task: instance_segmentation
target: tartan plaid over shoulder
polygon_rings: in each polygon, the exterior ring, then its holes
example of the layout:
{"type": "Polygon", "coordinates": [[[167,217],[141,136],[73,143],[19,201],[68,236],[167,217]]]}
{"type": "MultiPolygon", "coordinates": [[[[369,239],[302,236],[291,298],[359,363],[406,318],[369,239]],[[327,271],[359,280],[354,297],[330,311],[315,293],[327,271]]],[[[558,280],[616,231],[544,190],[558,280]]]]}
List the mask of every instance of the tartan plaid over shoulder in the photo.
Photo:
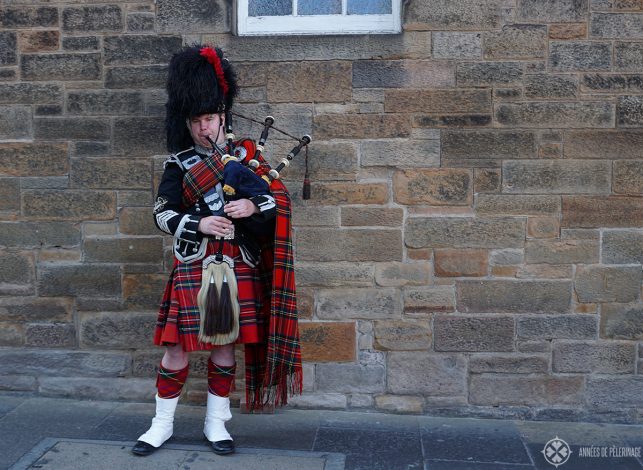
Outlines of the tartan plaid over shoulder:
{"type": "MultiPolygon", "coordinates": [[[[275,234],[272,240],[265,240],[262,249],[262,264],[270,274],[265,277],[271,288],[270,311],[265,333],[266,343],[245,344],[246,390],[246,404],[251,409],[259,409],[267,405],[286,405],[289,395],[301,394],[303,377],[302,372],[295,285],[291,219],[291,206],[290,195],[281,180],[274,180],[270,188],[276,204],[275,234]]],[[[205,159],[188,170],[183,181],[183,204],[188,208],[210,189],[223,180],[223,165],[217,157],[213,156],[205,159]]],[[[248,157],[255,154],[255,142],[246,139],[238,143],[246,147],[248,157]]],[[[261,165],[259,173],[267,173],[267,166],[261,165]]]]}

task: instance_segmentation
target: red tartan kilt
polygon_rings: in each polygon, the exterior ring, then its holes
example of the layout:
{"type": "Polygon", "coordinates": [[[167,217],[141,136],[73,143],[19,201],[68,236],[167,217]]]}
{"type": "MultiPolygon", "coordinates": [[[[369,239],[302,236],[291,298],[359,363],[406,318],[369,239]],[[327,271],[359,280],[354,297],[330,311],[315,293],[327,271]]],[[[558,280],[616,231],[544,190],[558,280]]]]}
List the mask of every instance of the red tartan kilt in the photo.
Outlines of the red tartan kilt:
{"type": "MultiPolygon", "coordinates": [[[[181,263],[175,259],[175,264],[167,284],[160,307],[154,337],[154,344],[168,346],[181,343],[184,351],[210,350],[218,346],[198,341],[200,315],[197,302],[197,295],[201,285],[202,259],[191,263],[181,263]]],[[[251,268],[242,261],[238,247],[225,242],[223,252],[235,260],[234,270],[237,280],[240,309],[240,325],[237,343],[258,343],[264,340],[264,323],[270,308],[269,298],[270,292],[266,293],[261,277],[260,267],[251,268]]],[[[208,256],[216,252],[216,243],[210,240],[206,254],[208,256]]]]}

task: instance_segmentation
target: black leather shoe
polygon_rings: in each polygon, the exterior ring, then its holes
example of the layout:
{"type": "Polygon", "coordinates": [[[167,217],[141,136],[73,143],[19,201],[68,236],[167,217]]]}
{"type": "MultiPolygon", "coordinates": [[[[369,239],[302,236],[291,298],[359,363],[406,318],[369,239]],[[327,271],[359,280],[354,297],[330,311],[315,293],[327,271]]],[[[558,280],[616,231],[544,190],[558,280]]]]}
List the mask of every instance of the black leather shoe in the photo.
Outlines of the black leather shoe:
{"type": "Polygon", "coordinates": [[[211,445],[214,452],[219,455],[224,455],[234,453],[235,449],[234,444],[232,440],[223,440],[221,441],[211,442],[211,445]]]}
{"type": "Polygon", "coordinates": [[[137,441],[132,450],[135,455],[144,456],[150,455],[152,453],[157,450],[157,448],[148,443],[141,441],[137,441]]]}

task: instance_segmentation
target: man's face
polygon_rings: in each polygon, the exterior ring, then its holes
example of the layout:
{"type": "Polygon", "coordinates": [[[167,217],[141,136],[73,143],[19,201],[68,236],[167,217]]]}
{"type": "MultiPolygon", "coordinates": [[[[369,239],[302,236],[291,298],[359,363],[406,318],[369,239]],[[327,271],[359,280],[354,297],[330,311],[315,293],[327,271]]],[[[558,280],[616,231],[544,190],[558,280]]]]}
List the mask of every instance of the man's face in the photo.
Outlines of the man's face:
{"type": "Polygon", "coordinates": [[[221,143],[225,141],[225,135],[223,127],[224,119],[222,114],[203,114],[189,119],[189,126],[192,137],[195,143],[200,146],[208,148],[211,146],[205,136],[209,136],[215,143],[221,143]]]}

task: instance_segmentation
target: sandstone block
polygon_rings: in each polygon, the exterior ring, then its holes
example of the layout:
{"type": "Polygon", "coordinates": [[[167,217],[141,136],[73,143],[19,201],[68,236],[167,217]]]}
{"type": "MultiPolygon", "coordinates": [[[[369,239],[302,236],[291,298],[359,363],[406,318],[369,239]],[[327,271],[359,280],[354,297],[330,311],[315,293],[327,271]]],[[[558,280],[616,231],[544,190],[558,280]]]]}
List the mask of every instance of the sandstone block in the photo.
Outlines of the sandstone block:
{"type": "Polygon", "coordinates": [[[127,30],[133,32],[138,32],[153,31],[155,23],[155,15],[152,13],[131,13],[127,15],[127,30]]]}
{"type": "Polygon", "coordinates": [[[294,207],[292,211],[293,223],[293,227],[314,226],[329,226],[336,227],[340,225],[340,208],[332,206],[330,207],[308,206],[304,207],[294,207]]]}
{"type": "Polygon", "coordinates": [[[473,193],[499,193],[501,188],[500,183],[502,179],[501,168],[475,168],[473,171],[473,193]]]}
{"type": "Polygon", "coordinates": [[[124,274],[122,283],[123,289],[123,299],[128,309],[137,308],[153,310],[158,308],[168,277],[166,274],[146,274],[124,274]]]}
{"type": "Polygon", "coordinates": [[[405,263],[391,262],[393,263],[377,264],[375,270],[375,280],[378,285],[383,286],[387,286],[398,287],[406,285],[426,285],[429,281],[430,274],[428,264],[424,263],[405,263]]]}
{"type": "Polygon", "coordinates": [[[391,288],[355,288],[351,289],[342,288],[338,289],[321,289],[317,291],[316,315],[319,319],[336,319],[340,320],[349,319],[386,319],[398,316],[402,310],[402,300],[399,290],[391,288]]]}
{"type": "Polygon", "coordinates": [[[406,205],[424,204],[435,205],[470,205],[472,198],[472,176],[470,170],[462,169],[418,169],[414,170],[402,170],[395,173],[393,179],[393,192],[396,202],[406,205]]]}
{"type": "Polygon", "coordinates": [[[425,140],[365,140],[360,143],[360,165],[364,167],[377,166],[382,166],[409,167],[413,168],[420,167],[437,167],[440,163],[440,143],[439,139],[429,139],[425,140]],[[390,155],[396,155],[393,160],[390,155]]]}
{"type": "Polygon", "coordinates": [[[7,211],[18,212],[20,208],[20,181],[15,178],[0,178],[0,211],[7,211]]]}
{"type": "Polygon", "coordinates": [[[620,196],[616,197],[612,196],[607,197],[589,196],[562,196],[562,214],[561,227],[570,227],[586,228],[599,227],[639,227],[643,218],[643,202],[639,198],[620,196]]]}
{"type": "MultiPolygon", "coordinates": [[[[357,145],[350,143],[339,143],[315,142],[317,143],[308,150],[308,168],[310,179],[315,182],[328,181],[355,181],[359,167],[357,152],[357,145]]],[[[295,158],[288,169],[286,177],[293,180],[298,186],[303,179],[305,171],[305,158],[301,155],[295,158]]],[[[273,154],[280,159],[289,152],[292,147],[292,142],[287,142],[287,149],[278,152],[273,150],[273,154]]],[[[269,140],[267,147],[272,146],[269,140]]]]}
{"type": "Polygon", "coordinates": [[[316,378],[317,390],[322,392],[365,393],[380,393],[384,391],[385,383],[385,367],[381,365],[341,364],[327,364],[325,363],[316,365],[316,378]]]}
{"type": "Polygon", "coordinates": [[[560,233],[560,223],[558,215],[553,217],[529,217],[527,221],[527,238],[557,238],[560,233]]]}
{"type": "Polygon", "coordinates": [[[455,307],[453,286],[445,285],[440,286],[408,287],[404,289],[404,311],[408,313],[418,313],[445,312],[454,311],[455,307]]]}
{"type": "Polygon", "coordinates": [[[469,373],[485,373],[528,374],[547,374],[549,367],[549,363],[547,356],[541,355],[524,355],[526,354],[514,355],[484,354],[476,354],[471,356],[469,363],[469,373]]]}
{"type": "Polygon", "coordinates": [[[581,21],[585,19],[588,11],[588,6],[586,1],[572,0],[518,0],[516,8],[516,15],[518,19],[540,22],[559,22],[564,23],[568,22],[581,21]]]}
{"type": "Polygon", "coordinates": [[[435,272],[436,276],[445,277],[466,277],[483,276],[487,275],[488,267],[488,254],[486,250],[476,249],[453,249],[445,248],[434,250],[434,258],[435,272]]]}
{"type": "Polygon", "coordinates": [[[568,41],[564,42],[550,42],[549,65],[555,71],[594,71],[609,70],[611,63],[611,50],[608,44],[599,42],[579,41],[568,41]]]}
{"type": "Polygon", "coordinates": [[[122,88],[141,88],[145,89],[156,88],[163,88],[166,82],[168,65],[147,65],[145,66],[128,66],[110,67],[106,69],[106,73],[105,84],[106,88],[111,88],[115,89],[122,88]]]}
{"type": "Polygon", "coordinates": [[[585,130],[576,130],[565,132],[564,154],[565,158],[580,158],[623,159],[640,158],[641,154],[640,149],[643,144],[643,132],[638,129],[606,130],[595,129],[591,131],[585,130]]]}
{"type": "Polygon", "coordinates": [[[59,140],[63,139],[96,140],[109,140],[110,136],[110,122],[105,118],[68,117],[62,118],[56,118],[45,117],[34,119],[34,134],[37,139],[42,139],[59,140]]]}
{"type": "Polygon", "coordinates": [[[605,374],[634,373],[636,366],[636,350],[633,344],[599,342],[577,342],[571,343],[557,342],[553,344],[552,357],[552,371],[560,373],[601,373],[605,374]]]}
{"type": "Polygon", "coordinates": [[[429,115],[416,115],[413,119],[413,125],[417,128],[430,128],[434,127],[441,128],[449,128],[453,127],[457,128],[468,127],[485,127],[491,124],[492,120],[492,116],[489,114],[473,114],[469,115],[441,115],[437,116],[429,115]]]}
{"type": "MultiPolygon", "coordinates": [[[[112,189],[149,189],[150,185],[151,166],[148,159],[135,159],[87,158],[85,159],[73,159],[71,163],[71,184],[73,188],[112,189]]],[[[151,212],[148,210],[148,218],[151,219],[151,212]]]]}
{"type": "Polygon", "coordinates": [[[590,405],[603,408],[626,407],[640,407],[643,402],[643,397],[641,397],[641,388],[643,385],[643,377],[639,376],[624,376],[622,377],[588,377],[586,389],[587,400],[590,405]]]}
{"type": "Polygon", "coordinates": [[[74,348],[76,345],[76,332],[73,324],[63,324],[59,323],[51,324],[32,324],[26,325],[25,336],[25,342],[26,346],[37,347],[62,348],[74,348]]]}
{"type": "Polygon", "coordinates": [[[339,114],[314,115],[313,124],[313,129],[314,135],[318,140],[341,139],[370,139],[389,138],[408,137],[410,134],[411,125],[409,116],[401,114],[357,114],[353,115],[339,114]]]}
{"type": "Polygon", "coordinates": [[[3,139],[12,140],[23,140],[27,139],[31,140],[33,133],[32,126],[31,109],[26,106],[0,106],[0,134],[3,139]]]}
{"type": "Polygon", "coordinates": [[[489,112],[491,108],[491,94],[489,90],[469,90],[465,89],[451,90],[420,90],[397,89],[385,91],[385,112],[425,112],[429,109],[431,113],[480,113],[489,112]]]}
{"type": "Polygon", "coordinates": [[[549,24],[549,38],[552,39],[564,40],[575,39],[583,39],[587,37],[587,23],[561,23],[559,24],[549,24]]]}
{"type": "Polygon", "coordinates": [[[405,234],[405,245],[411,248],[422,248],[426,247],[439,248],[452,248],[456,247],[469,248],[519,247],[524,244],[525,221],[515,218],[479,218],[457,217],[417,217],[408,219],[405,234]]]}
{"type": "Polygon", "coordinates": [[[601,305],[600,337],[603,338],[629,340],[639,340],[643,339],[643,309],[639,303],[623,304],[614,304],[606,303],[601,305]]]}
{"type": "Polygon", "coordinates": [[[639,39],[643,38],[643,15],[640,13],[601,13],[593,12],[590,18],[590,35],[592,38],[611,39],[624,39],[626,38],[639,39]]]}
{"type": "Polygon", "coordinates": [[[516,280],[464,280],[456,282],[456,304],[459,312],[475,312],[540,313],[563,313],[570,311],[571,295],[571,283],[567,281],[538,281],[516,280]]]}
{"type": "Polygon", "coordinates": [[[404,30],[467,30],[494,29],[498,27],[500,20],[500,2],[496,0],[485,0],[481,1],[467,0],[452,1],[446,0],[432,0],[428,1],[409,4],[405,9],[404,24],[404,30]]]}
{"type": "Polygon", "coordinates": [[[403,248],[401,231],[393,229],[383,229],[375,231],[367,229],[352,229],[340,230],[323,227],[319,228],[297,228],[296,233],[296,259],[300,261],[401,261],[403,248]],[[368,243],[363,242],[368,239],[368,243]],[[377,246],[377,250],[372,249],[377,246]]]}
{"type": "Polygon", "coordinates": [[[74,80],[97,80],[101,78],[101,59],[100,54],[86,54],[60,53],[58,54],[23,54],[21,58],[21,75],[23,80],[32,81],[40,81],[61,80],[65,81],[74,80]]]}
{"type": "Polygon", "coordinates": [[[18,44],[16,32],[9,31],[0,32],[0,65],[13,65],[17,64],[17,44],[18,44]]]}
{"type": "Polygon", "coordinates": [[[4,297],[0,302],[0,321],[9,321],[20,322],[33,321],[31,322],[43,321],[56,322],[54,321],[69,322],[71,319],[72,303],[71,299],[61,298],[46,298],[38,297],[34,298],[20,297],[4,297]]]}
{"type": "Polygon", "coordinates": [[[599,262],[599,254],[600,248],[598,240],[532,240],[526,242],[525,251],[525,262],[533,264],[538,263],[561,264],[590,264],[599,262]]]}
{"type": "Polygon", "coordinates": [[[42,83],[24,83],[10,83],[0,84],[0,103],[7,104],[25,104],[48,103],[58,103],[62,101],[62,86],[51,83],[40,84],[42,83]]]}
{"type": "Polygon", "coordinates": [[[0,390],[7,391],[36,391],[38,386],[36,378],[28,376],[22,375],[14,375],[8,376],[4,375],[0,377],[0,390]]]}
{"type": "Polygon", "coordinates": [[[128,400],[144,401],[149,400],[149,397],[154,395],[156,389],[153,380],[146,378],[142,379],[134,378],[97,378],[90,381],[83,377],[44,377],[39,379],[39,395],[48,396],[73,397],[83,399],[95,399],[96,396],[100,396],[107,400],[121,401],[128,400]]]}
{"type": "Polygon", "coordinates": [[[639,127],[643,126],[643,98],[640,96],[621,96],[618,98],[617,111],[617,125],[620,127],[639,127]]]}
{"type": "Polygon", "coordinates": [[[536,154],[535,134],[531,131],[499,130],[477,130],[473,131],[453,130],[443,131],[442,138],[442,151],[443,165],[453,166],[464,166],[489,167],[500,166],[502,159],[533,158],[536,154]]]}
{"type": "Polygon", "coordinates": [[[637,74],[609,74],[593,73],[583,75],[581,84],[584,91],[603,93],[637,93],[643,91],[643,75],[637,74]]]}
{"type": "Polygon", "coordinates": [[[474,206],[476,213],[488,216],[493,215],[497,216],[504,215],[523,215],[536,216],[559,215],[561,208],[560,197],[549,195],[493,194],[478,194],[475,198],[475,204],[474,206]]]}
{"type": "Polygon", "coordinates": [[[399,351],[388,353],[387,370],[387,392],[398,394],[433,396],[466,396],[466,363],[463,355],[451,354],[439,354],[424,352],[399,351]]]}
{"type": "Polygon", "coordinates": [[[514,320],[510,317],[479,317],[445,316],[441,315],[434,318],[433,328],[434,334],[434,347],[435,351],[470,352],[514,351],[514,320]],[[483,330],[485,334],[480,334],[483,330]]]}
{"type": "Polygon", "coordinates": [[[339,409],[341,410],[346,409],[348,402],[346,395],[338,393],[308,393],[296,396],[289,398],[289,404],[295,408],[312,409],[339,409]]]}
{"type": "Polygon", "coordinates": [[[140,154],[147,155],[155,153],[162,154],[166,153],[165,143],[164,126],[163,118],[157,117],[138,117],[134,118],[118,118],[114,119],[113,143],[114,152],[119,154],[132,155],[140,154]]]}
{"type": "Polygon", "coordinates": [[[343,102],[351,100],[351,63],[342,61],[326,61],[322,62],[303,62],[279,63],[271,64],[267,71],[267,102],[283,102],[287,103],[298,102],[308,103],[313,102],[343,102]],[[289,87],[283,87],[284,83],[289,83],[289,87]]]}
{"type": "Polygon", "coordinates": [[[639,42],[638,43],[632,42],[620,42],[616,41],[614,47],[614,62],[615,70],[626,71],[640,72],[641,68],[643,65],[643,43],[639,42]]]}
{"type": "MultiPolygon", "coordinates": [[[[231,28],[230,21],[230,11],[231,5],[222,0],[210,0],[205,4],[191,0],[159,0],[157,4],[157,19],[158,27],[161,32],[175,32],[184,34],[197,32],[218,33],[229,33],[231,28]]],[[[216,41],[211,44],[218,44],[216,41]]]]}
{"type": "Polygon", "coordinates": [[[24,190],[22,205],[24,215],[33,219],[85,220],[106,220],[113,219],[116,214],[116,199],[114,193],[94,191],[93,192],[64,190],[24,190]]]}
{"type": "Polygon", "coordinates": [[[107,65],[124,65],[167,64],[169,58],[181,48],[182,42],[180,37],[176,36],[134,35],[124,35],[122,36],[106,36],[104,39],[104,63],[107,65]]]}
{"type": "Polygon", "coordinates": [[[482,39],[480,33],[446,32],[433,32],[431,37],[432,53],[433,58],[440,59],[478,59],[482,57],[482,39]]]}
{"type": "Polygon", "coordinates": [[[62,16],[62,30],[66,32],[109,32],[122,30],[123,26],[121,7],[116,5],[92,6],[74,7],[68,7],[63,9],[62,16]]]}
{"type": "Polygon", "coordinates": [[[374,345],[375,349],[386,351],[404,351],[411,350],[426,351],[430,348],[432,335],[431,327],[429,322],[425,320],[383,320],[374,322],[374,345]]]}
{"type": "Polygon", "coordinates": [[[300,322],[299,325],[302,353],[302,359],[307,362],[351,362],[356,360],[356,339],[355,322],[300,322]]]}
{"type": "Polygon", "coordinates": [[[124,237],[122,238],[96,238],[86,239],[84,243],[84,250],[85,260],[91,262],[141,263],[160,263],[163,250],[163,240],[158,237],[124,237]]]}
{"type": "Polygon", "coordinates": [[[0,353],[0,357],[5,365],[3,373],[8,375],[17,374],[33,375],[38,376],[40,380],[47,376],[54,376],[67,378],[82,375],[83,379],[87,384],[87,377],[117,377],[129,374],[131,358],[129,354],[125,353],[91,351],[72,351],[37,349],[2,349],[0,353]]]}
{"type": "Polygon", "coordinates": [[[578,95],[578,77],[567,75],[539,74],[525,76],[524,82],[525,84],[525,97],[539,99],[576,98],[578,95]]]}
{"type": "Polygon", "coordinates": [[[60,32],[55,30],[48,30],[46,31],[21,31],[18,36],[18,42],[20,51],[24,53],[52,51],[58,51],[60,39],[60,32]]]}
{"type": "Polygon", "coordinates": [[[469,387],[469,402],[475,405],[495,406],[508,405],[512,406],[581,405],[584,401],[584,377],[553,377],[544,375],[536,376],[488,374],[471,375],[469,387]]]}
{"type": "Polygon", "coordinates": [[[630,302],[640,298],[641,266],[621,266],[583,265],[577,267],[575,282],[575,290],[580,302],[630,302]]]}
{"type": "Polygon", "coordinates": [[[121,295],[121,279],[120,268],[115,265],[85,264],[60,265],[42,266],[39,270],[38,291],[40,296],[49,296],[53,297],[66,296],[105,297],[112,297],[121,295]]]}
{"type": "Polygon", "coordinates": [[[375,407],[379,410],[387,412],[399,413],[422,414],[424,407],[424,400],[422,397],[414,396],[386,395],[379,395],[375,397],[375,407]]]}
{"type": "Polygon", "coordinates": [[[77,224],[70,222],[10,222],[0,222],[0,245],[11,247],[28,247],[53,246],[77,246],[80,242],[80,229],[77,224]]]}
{"type": "Polygon", "coordinates": [[[311,201],[319,201],[319,203],[334,205],[353,204],[383,204],[387,202],[388,198],[388,189],[386,183],[359,183],[347,182],[337,183],[329,182],[327,183],[313,184],[311,188],[311,201]]]}
{"type": "Polygon", "coordinates": [[[93,51],[98,50],[100,46],[100,42],[97,36],[71,36],[67,37],[63,37],[62,45],[64,50],[75,51],[93,51]]]}
{"type": "Polygon", "coordinates": [[[150,209],[146,207],[125,207],[119,211],[119,231],[121,234],[134,235],[160,235],[161,233],[156,227],[154,223],[150,209]]]}
{"type": "Polygon", "coordinates": [[[0,258],[0,293],[4,295],[22,295],[34,292],[35,262],[34,255],[29,252],[14,252],[2,251],[0,258]]]}
{"type": "Polygon", "coordinates": [[[640,231],[628,230],[606,230],[603,232],[602,245],[602,262],[608,264],[635,264],[633,263],[643,264],[643,235],[640,231]]]}
{"type": "Polygon", "coordinates": [[[402,225],[404,214],[403,208],[385,208],[341,207],[341,226],[389,226],[394,227],[402,225]]]}
{"type": "Polygon", "coordinates": [[[81,347],[99,347],[103,349],[130,349],[134,345],[144,345],[152,343],[151,335],[153,331],[156,319],[156,312],[100,312],[98,313],[88,313],[81,315],[79,328],[81,347]]]}
{"type": "Polygon", "coordinates": [[[544,315],[531,317],[527,316],[520,317],[516,321],[516,338],[534,340],[569,339],[579,340],[588,339],[596,339],[598,333],[597,320],[594,315],[580,314],[573,315],[544,315]]]}
{"type": "Polygon", "coordinates": [[[67,113],[71,115],[110,115],[141,114],[143,109],[143,96],[138,92],[99,90],[75,91],[67,93],[66,108],[67,113]]]}
{"type": "Polygon", "coordinates": [[[489,255],[490,259],[490,264],[496,266],[509,266],[516,265],[524,263],[524,249],[514,249],[511,248],[507,249],[502,249],[492,250],[489,255]]]}
{"type": "Polygon", "coordinates": [[[40,7],[20,6],[12,7],[6,4],[0,14],[0,25],[8,29],[37,27],[58,26],[58,8],[54,7],[40,7]]]}
{"type": "Polygon", "coordinates": [[[453,65],[445,62],[400,60],[390,61],[376,60],[356,61],[352,63],[352,85],[354,89],[365,88],[432,88],[449,87],[455,85],[455,69],[453,65]]]}
{"type": "Polygon", "coordinates": [[[0,346],[7,347],[16,347],[18,348],[24,346],[24,329],[23,325],[19,323],[0,322],[0,346]]]}
{"type": "Polygon", "coordinates": [[[570,128],[596,127],[600,128],[611,127],[614,120],[614,108],[612,104],[607,102],[534,102],[530,103],[508,103],[497,106],[495,115],[497,121],[501,126],[547,128],[553,127],[570,128]]]}
{"type": "Polygon", "coordinates": [[[502,30],[495,32],[488,32],[484,33],[484,55],[485,59],[537,58],[544,58],[546,53],[547,41],[547,27],[543,25],[516,24],[503,26],[502,30]]]}
{"type": "Polygon", "coordinates": [[[463,86],[478,87],[503,86],[520,83],[523,76],[523,65],[519,62],[462,62],[457,65],[456,70],[456,77],[457,85],[461,87],[463,86]]]}

